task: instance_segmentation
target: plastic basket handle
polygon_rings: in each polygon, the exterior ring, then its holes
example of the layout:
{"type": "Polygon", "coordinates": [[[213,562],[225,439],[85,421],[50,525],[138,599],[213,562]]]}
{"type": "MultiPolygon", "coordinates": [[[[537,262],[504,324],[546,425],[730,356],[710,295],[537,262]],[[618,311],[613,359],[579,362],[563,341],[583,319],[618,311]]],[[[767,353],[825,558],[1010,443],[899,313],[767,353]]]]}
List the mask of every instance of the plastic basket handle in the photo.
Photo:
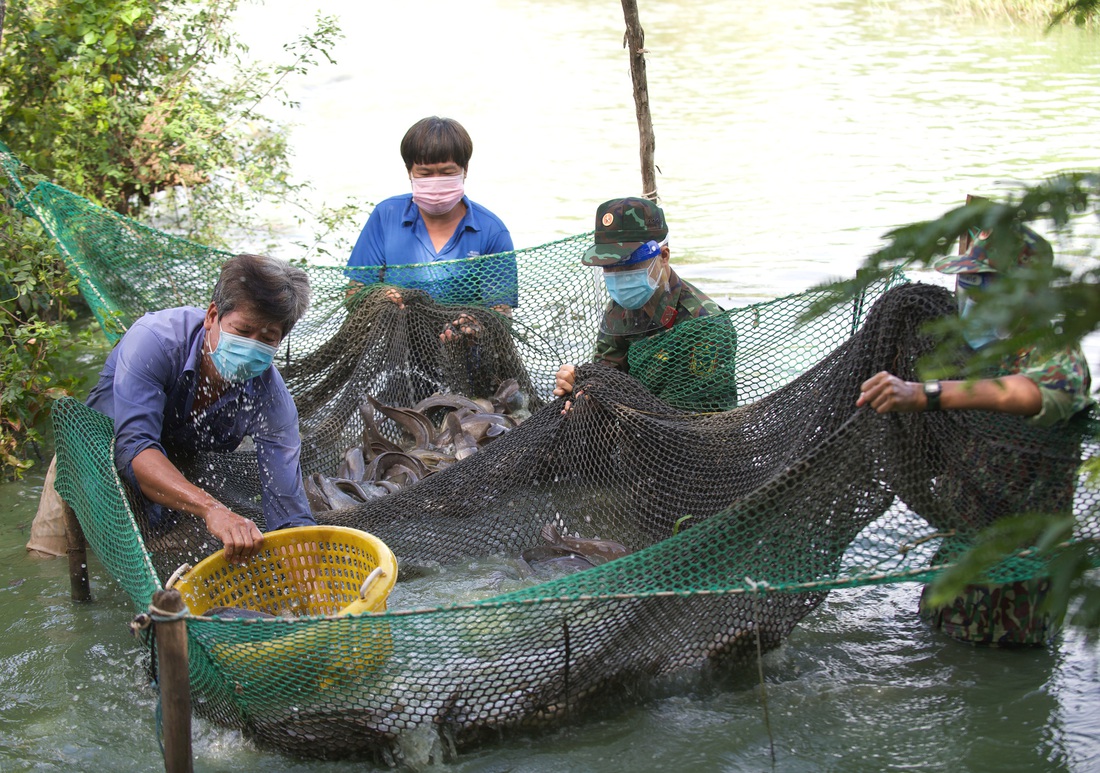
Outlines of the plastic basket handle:
{"type": "Polygon", "coordinates": [[[380,566],[374,569],[367,577],[364,581],[359,592],[359,598],[362,600],[366,598],[368,591],[373,584],[380,579],[384,578],[386,574],[385,570],[380,566]]]}
{"type": "Polygon", "coordinates": [[[174,571],[165,584],[165,590],[170,590],[181,577],[192,569],[192,565],[185,563],[181,565],[174,571]]]}

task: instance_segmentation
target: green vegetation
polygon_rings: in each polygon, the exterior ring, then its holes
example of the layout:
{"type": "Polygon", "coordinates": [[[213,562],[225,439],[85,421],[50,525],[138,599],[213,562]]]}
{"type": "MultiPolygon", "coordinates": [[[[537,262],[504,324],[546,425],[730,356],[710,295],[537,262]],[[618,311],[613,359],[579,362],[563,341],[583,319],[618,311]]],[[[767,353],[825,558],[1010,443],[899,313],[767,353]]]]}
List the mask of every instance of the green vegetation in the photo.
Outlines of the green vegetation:
{"type": "Polygon", "coordinates": [[[67,322],[76,317],[70,300],[78,294],[74,283],[59,265],[47,237],[37,223],[0,200],[0,251],[4,257],[0,265],[0,419],[0,465],[8,475],[18,475],[33,464],[25,458],[24,445],[41,441],[38,426],[51,399],[67,392],[68,383],[55,381],[52,353],[73,342],[67,322]]]}
{"type": "MultiPolygon", "coordinates": [[[[1021,243],[1012,225],[1036,221],[1049,221],[1057,232],[1071,232],[1083,214],[1100,215],[1100,172],[1076,172],[1057,175],[1026,187],[998,202],[982,198],[948,212],[938,218],[905,226],[886,233],[887,245],[868,257],[853,279],[833,284],[826,288],[831,294],[811,310],[811,314],[821,313],[839,303],[849,302],[871,284],[900,267],[929,267],[939,257],[947,254],[964,234],[986,230],[993,233],[991,259],[1002,266],[1013,265],[1021,243]]],[[[1014,331],[1010,337],[982,349],[969,365],[969,373],[977,373],[1024,347],[1039,344],[1050,349],[1079,344],[1084,336],[1100,328],[1100,257],[1094,254],[1082,259],[1082,266],[1073,271],[1059,264],[1005,269],[1006,279],[977,310],[974,318],[1014,331]]],[[[961,320],[954,318],[945,320],[933,331],[958,343],[963,342],[961,320]]],[[[930,361],[927,367],[932,374],[943,372],[946,362],[930,361]]]]}
{"type": "Polygon", "coordinates": [[[282,86],[285,78],[317,64],[339,35],[334,19],[318,17],[315,30],[284,47],[291,61],[280,65],[246,62],[247,48],[234,41],[229,25],[239,0],[21,0],[8,4],[0,58],[0,120],[4,140],[24,163],[66,188],[121,213],[141,217],[152,207],[171,218],[174,231],[206,243],[221,243],[227,232],[250,232],[253,208],[261,200],[301,195],[304,186],[291,181],[286,129],[259,110],[268,101],[293,106],[282,86]]]}
{"type": "MultiPolygon", "coordinates": [[[[38,175],[109,208],[204,243],[226,248],[228,238],[253,244],[267,234],[254,212],[263,201],[302,201],[305,187],[291,180],[286,128],[260,111],[272,102],[294,106],[282,87],[286,77],[317,65],[340,35],[334,19],[318,16],[314,30],[285,46],[289,61],[280,65],[247,60],[247,49],[235,41],[229,26],[239,0],[0,0],[0,138],[38,175]]],[[[75,288],[39,225],[8,202],[0,208],[0,325],[0,471],[8,478],[27,469],[26,445],[39,439],[36,429],[51,398],[72,389],[71,383],[56,381],[58,355],[77,341],[72,329],[75,288]]],[[[330,228],[353,211],[346,208],[311,216],[330,228]]]]}
{"type": "Polygon", "coordinates": [[[1080,627],[1094,636],[1100,629],[1100,583],[1093,569],[1096,547],[1085,542],[1067,544],[1073,534],[1074,516],[1053,517],[1042,514],[1025,514],[1004,519],[980,534],[974,546],[933,581],[928,602],[933,606],[944,605],[962,593],[967,585],[979,579],[1008,556],[1017,553],[1021,546],[1032,546],[1036,556],[1050,561],[1051,590],[1044,603],[1059,618],[1065,615],[1069,624],[1080,627]]]}

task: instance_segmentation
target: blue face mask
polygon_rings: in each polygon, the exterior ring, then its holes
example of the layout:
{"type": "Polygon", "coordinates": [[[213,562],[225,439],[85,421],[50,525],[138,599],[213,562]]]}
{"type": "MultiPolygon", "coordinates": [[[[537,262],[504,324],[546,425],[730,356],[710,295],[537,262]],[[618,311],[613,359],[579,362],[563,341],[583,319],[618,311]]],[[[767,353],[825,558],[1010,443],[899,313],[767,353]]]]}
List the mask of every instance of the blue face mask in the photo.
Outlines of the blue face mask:
{"type": "Polygon", "coordinates": [[[648,268],[627,271],[609,272],[604,274],[605,285],[611,298],[623,308],[632,310],[641,308],[652,297],[657,286],[656,281],[652,279],[648,268]]]}
{"type": "Polygon", "coordinates": [[[996,328],[985,324],[979,326],[976,320],[971,317],[975,304],[974,300],[968,297],[963,301],[960,316],[967,320],[962,333],[965,340],[971,349],[978,350],[1001,338],[996,328]]]}
{"type": "Polygon", "coordinates": [[[225,332],[219,328],[220,332],[219,341],[215,349],[211,351],[211,359],[219,375],[226,381],[236,383],[245,381],[263,374],[272,364],[278,348],[253,339],[225,332]]]}
{"type": "Polygon", "coordinates": [[[657,280],[650,275],[653,263],[646,267],[627,271],[604,272],[604,282],[609,294],[614,301],[625,309],[632,310],[641,308],[653,295],[657,287],[657,280]]]}
{"type": "Polygon", "coordinates": [[[995,279],[993,274],[984,273],[969,275],[958,274],[956,285],[956,293],[960,317],[967,321],[963,330],[963,336],[969,346],[974,350],[978,350],[997,340],[1008,338],[1006,334],[996,326],[978,321],[973,314],[976,304],[974,298],[967,292],[974,289],[987,289],[989,285],[995,279]]]}

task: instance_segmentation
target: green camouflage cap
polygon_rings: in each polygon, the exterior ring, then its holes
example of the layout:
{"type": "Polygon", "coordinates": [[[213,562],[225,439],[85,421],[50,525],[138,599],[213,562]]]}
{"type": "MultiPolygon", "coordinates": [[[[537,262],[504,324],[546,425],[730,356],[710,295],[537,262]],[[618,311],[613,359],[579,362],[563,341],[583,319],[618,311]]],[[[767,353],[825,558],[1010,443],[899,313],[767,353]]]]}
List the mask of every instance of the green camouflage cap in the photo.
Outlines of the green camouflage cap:
{"type": "MultiPolygon", "coordinates": [[[[973,273],[999,273],[1013,258],[1003,258],[998,253],[990,231],[982,231],[973,237],[973,245],[962,255],[941,258],[934,262],[933,268],[941,273],[950,274],[973,273]]],[[[1015,257],[1016,264],[1022,266],[1033,262],[1049,264],[1053,261],[1053,251],[1049,242],[1027,226],[1019,225],[1012,227],[1021,246],[1015,257]]]]}
{"type": "Polygon", "coordinates": [[[650,241],[662,242],[669,232],[662,209],[648,199],[631,197],[606,201],[598,207],[595,220],[594,245],[587,250],[581,261],[584,265],[605,267],[620,264],[640,246],[650,241]]]}

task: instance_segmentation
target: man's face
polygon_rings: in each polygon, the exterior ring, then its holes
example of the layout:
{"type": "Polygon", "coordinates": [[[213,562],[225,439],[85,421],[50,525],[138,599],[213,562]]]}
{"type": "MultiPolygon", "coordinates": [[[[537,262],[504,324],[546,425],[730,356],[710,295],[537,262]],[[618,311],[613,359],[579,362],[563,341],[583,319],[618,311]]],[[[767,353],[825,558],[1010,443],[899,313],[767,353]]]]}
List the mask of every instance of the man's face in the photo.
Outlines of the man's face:
{"type": "Polygon", "coordinates": [[[283,337],[282,327],[277,323],[259,314],[247,307],[241,307],[219,317],[216,306],[212,302],[204,320],[204,326],[210,336],[210,349],[216,348],[221,331],[258,341],[268,345],[277,347],[281,342],[283,337]]]}

